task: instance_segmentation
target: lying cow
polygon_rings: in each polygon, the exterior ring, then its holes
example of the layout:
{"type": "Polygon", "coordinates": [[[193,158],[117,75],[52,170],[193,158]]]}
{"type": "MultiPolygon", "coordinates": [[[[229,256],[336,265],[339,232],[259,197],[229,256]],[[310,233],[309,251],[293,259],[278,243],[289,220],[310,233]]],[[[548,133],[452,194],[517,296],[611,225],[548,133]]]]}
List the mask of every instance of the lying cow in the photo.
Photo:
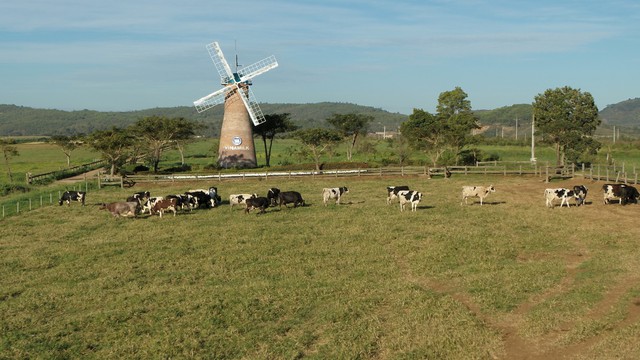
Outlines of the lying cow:
{"type": "Polygon", "coordinates": [[[69,207],[71,201],[75,201],[80,202],[84,207],[85,205],[86,192],[78,191],[70,191],[66,190],[62,195],[59,201],[59,205],[62,205],[65,201],[69,207]]]}
{"type": "MultiPolygon", "coordinates": [[[[480,205],[483,205],[483,200],[491,193],[496,191],[493,185],[488,186],[462,186],[462,200],[467,205],[467,198],[472,197],[476,197],[480,198],[480,205]]],[[[462,201],[461,203],[462,206],[462,201]]]]}
{"type": "Polygon", "coordinates": [[[560,208],[565,204],[570,208],[569,199],[575,197],[577,202],[578,197],[574,191],[574,190],[563,188],[549,188],[545,189],[544,193],[546,201],[546,206],[550,208],[554,208],[554,200],[560,200],[560,208]]]}
{"type": "Polygon", "coordinates": [[[284,204],[286,208],[288,203],[293,203],[294,207],[300,206],[304,206],[304,201],[300,193],[295,191],[287,191],[283,192],[278,193],[278,202],[280,209],[284,204]]]}
{"type": "Polygon", "coordinates": [[[608,204],[612,201],[619,201],[620,205],[625,205],[629,203],[637,203],[640,195],[635,187],[625,184],[606,184],[602,187],[604,195],[604,204],[608,204]]]}
{"type": "Polygon", "coordinates": [[[246,199],[246,204],[245,213],[247,214],[253,209],[260,209],[259,214],[261,214],[265,213],[265,208],[269,207],[270,201],[268,198],[264,197],[254,197],[256,198],[252,198],[246,199]]]}
{"type": "Polygon", "coordinates": [[[139,207],[139,202],[114,202],[109,204],[102,203],[100,209],[103,210],[108,210],[113,216],[117,218],[122,217],[136,217],[139,207]]]}
{"type": "Polygon", "coordinates": [[[157,212],[161,218],[162,217],[164,212],[169,211],[173,212],[173,215],[176,216],[176,211],[177,213],[176,205],[177,201],[175,198],[163,199],[156,202],[151,209],[151,215],[155,215],[157,212]]]}
{"type": "Polygon", "coordinates": [[[349,192],[348,188],[346,187],[338,187],[336,188],[324,188],[322,192],[323,202],[325,206],[327,206],[327,202],[332,199],[336,199],[335,204],[340,204],[341,197],[345,194],[349,192]]]}
{"type": "Polygon", "coordinates": [[[402,190],[409,190],[409,186],[387,186],[387,205],[391,204],[391,201],[398,198],[398,192],[402,190]]]}
{"type": "Polygon", "coordinates": [[[278,197],[279,192],[280,194],[280,190],[277,188],[270,188],[269,190],[268,188],[267,196],[266,196],[272,206],[273,206],[277,205],[278,197]]]}
{"type": "Polygon", "coordinates": [[[400,207],[401,212],[405,210],[405,205],[409,202],[411,205],[411,211],[417,211],[417,206],[419,202],[420,202],[422,198],[422,194],[420,192],[411,190],[401,190],[396,194],[399,199],[400,207]]]}
{"type": "Polygon", "coordinates": [[[246,205],[246,200],[252,198],[256,198],[259,196],[256,194],[232,194],[229,196],[230,208],[232,209],[234,205],[246,205]]]}

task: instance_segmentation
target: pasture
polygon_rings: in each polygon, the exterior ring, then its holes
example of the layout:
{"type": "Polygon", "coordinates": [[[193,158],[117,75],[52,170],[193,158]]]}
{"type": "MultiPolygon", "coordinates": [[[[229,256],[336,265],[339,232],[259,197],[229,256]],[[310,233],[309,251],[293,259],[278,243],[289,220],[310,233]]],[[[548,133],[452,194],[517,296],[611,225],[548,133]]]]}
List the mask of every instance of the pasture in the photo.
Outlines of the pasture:
{"type": "Polygon", "coordinates": [[[2,220],[0,239],[0,358],[241,358],[246,359],[303,358],[551,359],[640,358],[640,251],[637,246],[639,205],[603,205],[599,182],[584,182],[579,179],[544,184],[538,177],[456,176],[449,179],[399,178],[279,179],[137,185],[129,190],[112,187],[87,193],[87,207],[54,205],[2,220]],[[122,200],[133,191],[150,190],[153,195],[163,195],[216,185],[225,202],[232,193],[258,193],[264,196],[269,187],[300,191],[308,204],[300,208],[268,208],[266,214],[246,213],[225,203],[221,207],[169,216],[116,219],[98,208],[97,203],[122,200]],[[547,209],[543,189],[584,183],[590,190],[585,207],[547,209]],[[425,195],[416,212],[400,212],[398,204],[386,205],[386,185],[407,185],[425,195]],[[497,190],[485,199],[485,205],[460,206],[462,185],[494,185],[497,190]],[[321,188],[347,186],[350,190],[339,205],[322,206],[321,188]]]}

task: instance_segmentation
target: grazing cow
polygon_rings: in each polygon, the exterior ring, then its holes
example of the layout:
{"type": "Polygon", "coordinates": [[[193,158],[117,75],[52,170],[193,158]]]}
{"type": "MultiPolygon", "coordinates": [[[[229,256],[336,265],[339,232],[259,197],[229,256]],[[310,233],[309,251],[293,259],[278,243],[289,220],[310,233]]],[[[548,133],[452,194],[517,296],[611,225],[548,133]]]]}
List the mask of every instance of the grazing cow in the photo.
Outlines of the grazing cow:
{"type": "Polygon", "coordinates": [[[559,199],[560,201],[560,208],[565,204],[570,208],[569,199],[572,198],[576,198],[576,201],[578,201],[578,197],[574,191],[574,190],[563,188],[549,188],[545,189],[544,193],[546,201],[546,206],[550,208],[554,208],[554,200],[559,199]]]}
{"type": "Polygon", "coordinates": [[[587,186],[581,185],[577,185],[573,187],[573,189],[576,199],[576,205],[579,206],[584,205],[588,190],[587,186]]]}
{"type": "Polygon", "coordinates": [[[287,191],[283,192],[278,193],[278,201],[280,209],[283,204],[284,204],[286,208],[288,203],[293,203],[294,207],[300,206],[304,206],[304,201],[300,193],[295,191],[287,191]]]}
{"type": "Polygon", "coordinates": [[[230,205],[231,209],[232,209],[234,205],[246,205],[246,200],[250,198],[256,198],[259,196],[256,194],[231,194],[229,198],[230,205]]]}
{"type": "Polygon", "coordinates": [[[635,187],[625,184],[606,184],[602,187],[604,195],[604,204],[609,204],[612,200],[617,201],[622,205],[625,205],[629,203],[637,203],[640,195],[635,187]]]}
{"type": "Polygon", "coordinates": [[[257,198],[252,198],[246,199],[246,206],[245,213],[247,214],[253,209],[260,209],[259,214],[264,213],[266,208],[269,207],[270,201],[268,198],[264,197],[255,197],[257,198]]]}
{"type": "Polygon", "coordinates": [[[421,193],[417,191],[407,190],[401,190],[396,194],[399,199],[400,207],[401,212],[404,211],[406,203],[411,203],[411,211],[417,211],[417,204],[421,201],[422,197],[421,193]]]}
{"type": "Polygon", "coordinates": [[[164,197],[151,197],[146,200],[146,201],[142,206],[141,214],[142,213],[143,214],[148,211],[150,215],[152,210],[152,209],[156,202],[157,202],[164,199],[164,197]]]}
{"type": "Polygon", "coordinates": [[[114,202],[108,204],[102,203],[100,209],[103,210],[108,210],[113,216],[117,218],[122,217],[135,217],[139,208],[139,202],[114,202]]]}
{"type": "Polygon", "coordinates": [[[274,206],[277,204],[278,196],[278,195],[280,192],[281,191],[277,188],[269,188],[267,194],[267,199],[269,199],[271,205],[274,206]]]}
{"type": "Polygon", "coordinates": [[[156,202],[151,209],[151,215],[155,215],[157,212],[161,218],[162,216],[165,211],[169,211],[173,212],[173,215],[176,216],[176,211],[177,213],[176,206],[177,201],[175,198],[163,199],[156,202]]]}
{"type": "Polygon", "coordinates": [[[336,200],[335,204],[340,204],[341,197],[345,194],[349,192],[348,188],[346,187],[338,187],[336,188],[324,188],[322,192],[323,200],[324,205],[327,206],[327,202],[331,199],[335,199],[336,200]]]}
{"type": "Polygon", "coordinates": [[[409,186],[387,186],[387,205],[391,204],[391,201],[398,198],[398,192],[402,190],[409,190],[409,186]]]}
{"type": "MultiPolygon", "coordinates": [[[[476,197],[480,198],[480,204],[483,205],[483,200],[491,193],[496,191],[493,185],[487,186],[463,186],[462,191],[462,200],[467,205],[467,198],[472,197],[476,197]]],[[[461,203],[462,206],[462,201],[461,203]]]]}
{"type": "Polygon", "coordinates": [[[62,205],[65,201],[69,207],[71,201],[75,201],[80,202],[84,207],[85,205],[86,192],[78,191],[70,191],[66,190],[62,195],[59,201],[59,205],[62,205]]]}

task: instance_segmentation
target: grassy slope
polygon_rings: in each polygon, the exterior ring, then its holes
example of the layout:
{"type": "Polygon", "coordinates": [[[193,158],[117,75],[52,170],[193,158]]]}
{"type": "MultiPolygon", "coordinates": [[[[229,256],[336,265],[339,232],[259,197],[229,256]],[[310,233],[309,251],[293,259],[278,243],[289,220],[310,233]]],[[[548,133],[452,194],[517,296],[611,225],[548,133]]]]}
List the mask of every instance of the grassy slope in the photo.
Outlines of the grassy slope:
{"type": "MultiPolygon", "coordinates": [[[[629,359],[640,356],[638,317],[632,305],[640,299],[638,281],[637,206],[603,206],[596,184],[587,184],[591,190],[588,207],[546,209],[541,194],[546,185],[536,178],[456,177],[448,180],[415,178],[393,179],[246,180],[215,183],[224,197],[237,192],[264,192],[271,186],[300,191],[310,205],[296,209],[271,209],[263,216],[224,207],[160,218],[114,219],[93,205],[64,207],[53,206],[4,219],[0,232],[0,357],[156,358],[161,357],[250,358],[512,358],[529,354],[544,358],[556,353],[588,358],[617,356],[629,359]],[[406,184],[426,194],[417,212],[400,212],[397,205],[385,205],[384,185],[406,184]],[[461,184],[490,184],[497,188],[484,205],[460,206],[459,191],[461,184]],[[348,186],[351,190],[341,205],[321,206],[321,187],[348,186]]],[[[109,188],[89,194],[88,204],[123,199],[132,189],[109,188]]],[[[204,184],[147,185],[153,195],[164,195],[204,184]]],[[[572,185],[575,181],[550,185],[572,185]]]]}

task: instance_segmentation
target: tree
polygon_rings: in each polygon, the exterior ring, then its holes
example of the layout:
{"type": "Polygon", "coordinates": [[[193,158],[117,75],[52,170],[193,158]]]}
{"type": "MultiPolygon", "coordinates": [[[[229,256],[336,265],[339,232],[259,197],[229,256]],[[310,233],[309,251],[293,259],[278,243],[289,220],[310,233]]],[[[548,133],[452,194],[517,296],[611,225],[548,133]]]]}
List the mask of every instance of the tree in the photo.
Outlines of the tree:
{"type": "Polygon", "coordinates": [[[15,145],[15,140],[9,139],[0,139],[0,147],[2,150],[5,164],[7,168],[7,172],[9,180],[12,184],[13,180],[10,166],[10,162],[11,158],[15,156],[19,156],[19,153],[15,145]]]}
{"type": "MultiPolygon", "coordinates": [[[[167,147],[174,146],[178,147],[182,154],[183,147],[180,147],[178,142],[184,141],[192,138],[199,127],[197,123],[181,118],[170,118],[155,116],[150,116],[139,119],[130,129],[134,135],[146,145],[148,150],[147,155],[148,159],[152,166],[154,172],[158,171],[159,164],[163,152],[167,147]]],[[[182,155],[182,160],[184,163],[184,158],[182,155]]]]}
{"type": "Polygon", "coordinates": [[[335,114],[326,120],[331,125],[343,135],[343,137],[348,138],[349,142],[347,146],[347,160],[351,161],[356,142],[359,135],[366,132],[368,125],[374,118],[373,116],[360,114],[351,113],[349,114],[335,114]]]}
{"type": "Polygon", "coordinates": [[[442,156],[447,150],[452,149],[457,156],[465,145],[471,142],[471,130],[478,127],[476,116],[472,113],[470,103],[467,99],[467,94],[457,86],[454,90],[441,93],[438,100],[437,113],[433,115],[421,109],[414,109],[408,120],[401,124],[401,133],[408,140],[412,147],[423,150],[432,161],[433,166],[437,166],[442,156]]]}
{"type": "Polygon", "coordinates": [[[565,165],[566,156],[569,152],[573,160],[582,153],[589,153],[598,150],[600,144],[591,137],[601,121],[598,116],[598,109],[591,94],[566,86],[561,88],[548,89],[542,94],[537,95],[533,104],[533,110],[537,132],[542,133],[544,139],[555,146],[556,156],[556,165],[561,166],[565,165]]]}
{"type": "Polygon", "coordinates": [[[320,171],[320,157],[328,148],[341,140],[342,136],[337,131],[333,130],[317,128],[310,129],[305,129],[296,131],[294,136],[299,139],[310,152],[315,164],[316,171],[320,171]]]}
{"type": "Polygon", "coordinates": [[[297,130],[298,128],[290,119],[290,113],[282,113],[280,114],[269,114],[265,115],[265,122],[264,122],[257,126],[253,126],[254,135],[261,137],[264,145],[266,166],[269,167],[270,165],[271,152],[274,138],[277,134],[289,132],[297,130]]]}
{"type": "Polygon", "coordinates": [[[130,132],[120,128],[114,127],[108,130],[98,130],[92,133],[88,137],[88,145],[92,148],[101,153],[102,157],[106,160],[110,167],[110,176],[113,176],[116,170],[126,162],[132,156],[132,148],[136,139],[130,132]]]}
{"type": "Polygon", "coordinates": [[[59,135],[55,135],[50,138],[50,142],[51,142],[60,147],[62,151],[66,157],[68,167],[70,166],[70,162],[71,152],[77,148],[81,145],[80,136],[71,136],[59,135]]]}

